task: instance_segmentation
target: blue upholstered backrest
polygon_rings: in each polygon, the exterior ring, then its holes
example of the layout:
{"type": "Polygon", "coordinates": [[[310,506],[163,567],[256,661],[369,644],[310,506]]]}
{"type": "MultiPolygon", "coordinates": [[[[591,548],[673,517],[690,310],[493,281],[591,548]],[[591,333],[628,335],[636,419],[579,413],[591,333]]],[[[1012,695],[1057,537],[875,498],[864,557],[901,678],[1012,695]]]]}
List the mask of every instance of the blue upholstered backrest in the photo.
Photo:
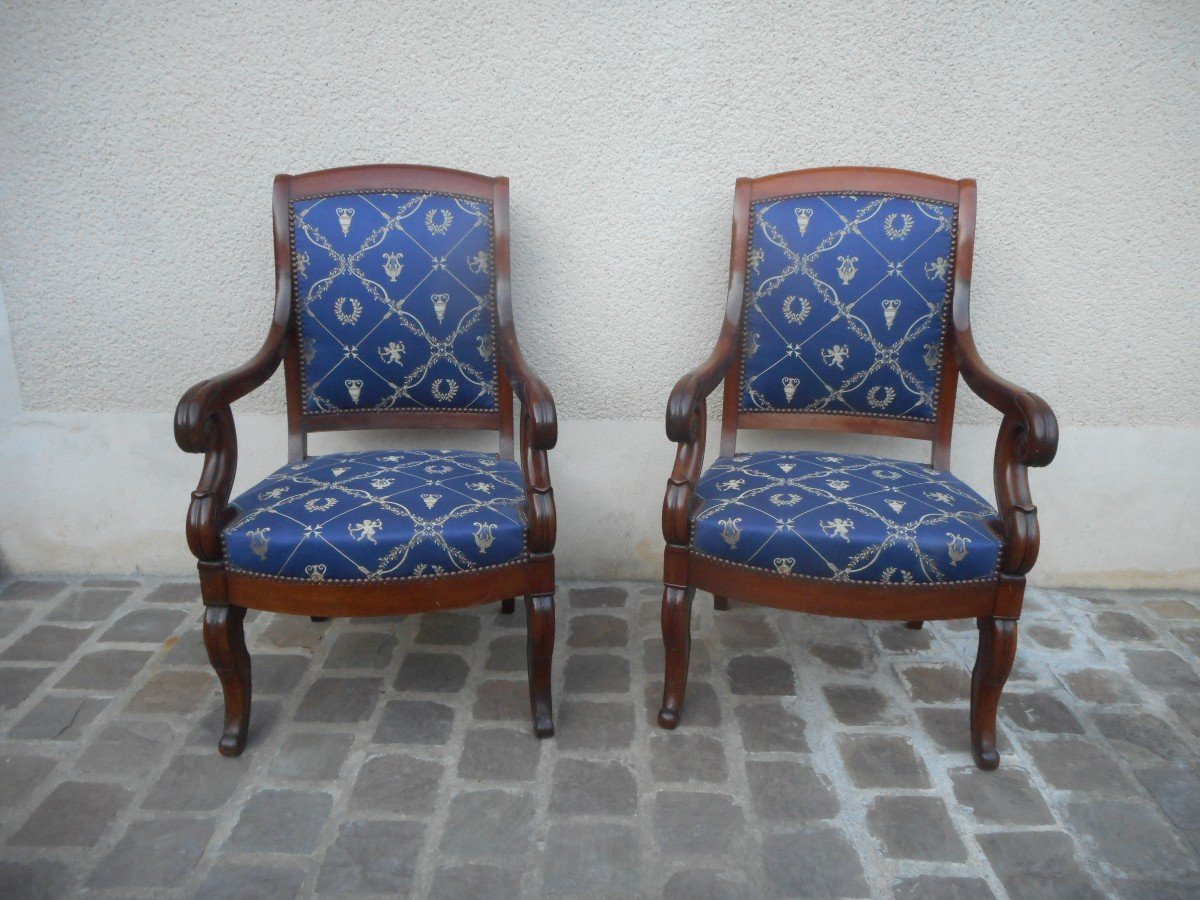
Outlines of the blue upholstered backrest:
{"type": "Polygon", "coordinates": [[[291,218],[293,275],[305,414],[418,409],[496,410],[495,314],[492,204],[478,199],[435,193],[389,193],[379,192],[294,199],[291,218]]]}
{"type": "Polygon", "coordinates": [[[795,412],[848,414],[929,421],[935,419],[953,266],[956,208],[952,205],[890,195],[809,194],[756,201],[751,208],[740,403],[742,412],[795,412]]]}

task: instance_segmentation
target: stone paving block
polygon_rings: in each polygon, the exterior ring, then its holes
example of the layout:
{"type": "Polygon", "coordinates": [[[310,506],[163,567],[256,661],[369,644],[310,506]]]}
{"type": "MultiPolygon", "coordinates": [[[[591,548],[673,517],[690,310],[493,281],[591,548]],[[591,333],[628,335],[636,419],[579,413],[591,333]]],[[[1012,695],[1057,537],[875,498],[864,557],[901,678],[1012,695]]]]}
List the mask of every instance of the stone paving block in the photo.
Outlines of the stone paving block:
{"type": "Polygon", "coordinates": [[[1059,900],[1063,898],[1100,898],[1104,896],[1091,877],[1080,865],[1072,840],[1066,833],[1050,831],[1026,831],[1022,832],[1001,832],[978,834],[977,838],[994,871],[1011,896],[1036,900],[1059,900]]]}
{"type": "Polygon", "coordinates": [[[1200,677],[1191,666],[1175,653],[1165,650],[1129,650],[1125,655],[1129,669],[1134,678],[1146,685],[1160,691],[1195,691],[1200,688],[1200,677]]]}
{"type": "Polygon", "coordinates": [[[151,719],[110,722],[89,744],[75,764],[76,771],[84,774],[107,775],[143,775],[160,761],[175,740],[176,734],[169,724],[151,719]]]}
{"type": "Polygon", "coordinates": [[[892,888],[894,900],[990,900],[996,896],[983,878],[926,875],[900,880],[892,888]]]}
{"type": "Polygon", "coordinates": [[[465,734],[463,750],[458,762],[457,773],[460,778],[486,780],[508,780],[529,781],[534,778],[541,751],[541,742],[530,731],[508,728],[474,727],[465,734]]]}
{"type": "Polygon", "coordinates": [[[40,784],[44,781],[56,764],[57,760],[28,753],[15,752],[11,747],[4,747],[0,752],[0,785],[4,786],[0,793],[0,808],[20,806],[40,784]]]}
{"type": "Polygon", "coordinates": [[[1121,643],[1132,642],[1151,642],[1155,640],[1155,632],[1133,614],[1106,610],[1095,615],[1093,619],[1093,627],[1098,634],[1107,640],[1121,643]]]}
{"type": "Polygon", "coordinates": [[[959,804],[970,809],[980,822],[991,824],[1036,826],[1053,824],[1054,820],[1049,808],[1026,772],[1006,762],[998,771],[985,772],[973,766],[952,770],[950,774],[953,783],[955,796],[959,804]]]}
{"type": "Polygon", "coordinates": [[[331,622],[312,622],[309,617],[278,614],[270,614],[268,623],[259,640],[267,645],[280,648],[301,648],[312,651],[318,647],[331,627],[331,622]]]}
{"type": "Polygon", "coordinates": [[[449,856],[474,859],[495,857],[507,860],[525,855],[532,851],[534,844],[534,800],[529,793],[497,790],[465,790],[457,793],[450,801],[448,815],[440,847],[442,853],[449,856]]]}
{"type": "Polygon", "coordinates": [[[364,631],[351,631],[338,636],[326,657],[323,666],[328,669],[381,669],[389,666],[398,642],[393,634],[386,632],[364,631]]]}
{"type": "Polygon", "coordinates": [[[305,854],[312,853],[332,806],[332,798],[328,793],[273,789],[263,789],[256,792],[244,805],[232,833],[225,844],[225,851],[250,853],[255,852],[305,854]]]}
{"type": "Polygon", "coordinates": [[[1167,723],[1157,716],[1147,713],[1123,712],[1098,712],[1092,716],[1096,726],[1118,753],[1134,765],[1156,765],[1163,761],[1185,760],[1196,759],[1197,749],[1186,741],[1167,723]]]}
{"type": "Polygon", "coordinates": [[[849,776],[856,786],[862,788],[923,788],[929,786],[929,778],[925,766],[917,756],[908,740],[901,736],[882,734],[846,734],[838,736],[837,743],[849,776]]]}
{"type": "Polygon", "coordinates": [[[749,650],[772,649],[779,645],[779,638],[765,616],[742,609],[715,616],[716,631],[723,646],[733,650],[749,650]]]}
{"type": "Polygon", "coordinates": [[[1069,650],[1072,646],[1072,638],[1069,632],[1059,627],[1043,624],[1030,624],[1024,630],[1024,635],[1032,640],[1034,644],[1051,650],[1069,650]]]}
{"type": "MultiPolygon", "coordinates": [[[[653,637],[643,640],[643,671],[648,675],[662,676],[665,669],[664,646],[660,637],[653,637]]],[[[712,671],[711,656],[707,644],[701,636],[694,635],[689,660],[689,678],[706,676],[712,671]]]]}
{"type": "Polygon", "coordinates": [[[1195,736],[1200,737],[1200,696],[1189,694],[1170,695],[1166,699],[1167,705],[1179,719],[1183,726],[1195,736]]]}
{"type": "Polygon", "coordinates": [[[329,848],[319,871],[316,890],[318,894],[347,894],[382,893],[394,896],[408,895],[416,869],[418,858],[424,842],[426,828],[425,824],[409,821],[357,821],[343,824],[333,845],[329,848]]]}
{"type": "Polygon", "coordinates": [[[218,683],[214,672],[208,671],[178,670],[157,671],[131,699],[126,707],[127,712],[141,714],[174,714],[187,715],[196,712],[204,703],[210,693],[217,689],[218,683]]]}
{"type": "Polygon", "coordinates": [[[373,757],[363,764],[355,781],[350,801],[354,811],[377,811],[395,814],[419,816],[426,815],[433,809],[443,771],[441,764],[407,755],[399,754],[373,757]]]}
{"type": "Polygon", "coordinates": [[[1159,806],[1170,822],[1177,828],[1188,831],[1200,831],[1200,767],[1178,763],[1174,765],[1140,770],[1137,777],[1159,806]]]}
{"type": "Polygon", "coordinates": [[[211,811],[217,809],[230,799],[250,768],[247,758],[229,758],[221,756],[215,750],[202,754],[180,754],[173,759],[149,791],[142,803],[144,809],[175,811],[211,811]]]}
{"type": "Polygon", "coordinates": [[[1176,628],[1171,630],[1171,634],[1182,643],[1196,656],[1200,658],[1200,628],[1176,628]]]}
{"type": "Polygon", "coordinates": [[[636,815],[638,790],[634,772],[625,764],[618,762],[600,762],[561,757],[556,763],[553,771],[549,810],[554,815],[636,815]]]}
{"type": "Polygon", "coordinates": [[[62,581],[20,580],[9,582],[0,593],[0,601],[22,601],[43,600],[53,596],[67,587],[67,583],[62,581]]]}
{"type": "Polygon", "coordinates": [[[1085,738],[1057,738],[1044,741],[1029,741],[1025,743],[1025,749],[1049,785],[1060,790],[1075,790],[1124,795],[1137,794],[1136,784],[1121,768],[1113,754],[1092,740],[1085,738]]]}
{"type": "Polygon", "coordinates": [[[564,673],[563,688],[566,694],[616,693],[627,694],[630,689],[630,667],[628,658],[612,654],[584,654],[576,653],[567,658],[564,673]]]}
{"type": "Polygon", "coordinates": [[[717,783],[724,782],[728,776],[723,745],[719,739],[703,735],[695,735],[681,731],[654,733],[650,739],[650,769],[653,776],[658,782],[704,782],[717,783]]]}
{"type": "Polygon", "coordinates": [[[880,645],[885,651],[908,654],[919,654],[931,649],[933,641],[930,629],[926,628],[915,630],[899,626],[899,623],[883,623],[877,632],[877,637],[880,645]]]}
{"type": "Polygon", "coordinates": [[[279,654],[259,653],[252,656],[252,674],[254,695],[286,694],[291,692],[300,682],[308,671],[309,661],[308,657],[295,654],[279,654]]]}
{"type": "Polygon", "coordinates": [[[31,615],[32,609],[27,606],[12,604],[0,605],[0,639],[4,638],[15,632],[31,615]]]}
{"type": "Polygon", "coordinates": [[[561,822],[551,825],[547,839],[544,884],[547,895],[559,895],[631,897],[640,894],[641,849],[637,831],[631,825],[585,822],[561,822]]]}
{"type": "Polygon", "coordinates": [[[527,680],[488,680],[479,685],[473,710],[473,717],[480,721],[500,721],[523,722],[530,716],[530,705],[527,680]]]}
{"type": "Polygon", "coordinates": [[[469,665],[462,657],[454,653],[418,652],[410,652],[403,658],[395,683],[396,690],[439,693],[454,693],[462,689],[469,674],[469,665]]]}
{"type": "Polygon", "coordinates": [[[85,589],[70,594],[55,607],[46,617],[46,621],[61,622],[97,622],[105,619],[117,610],[132,593],[128,590],[119,591],[98,589],[85,589]]]}
{"type": "Polygon", "coordinates": [[[56,683],[57,688],[72,688],[88,690],[118,690],[126,686],[141,670],[153,655],[153,651],[145,650],[108,649],[89,653],[83,656],[67,674],[56,683]]]}
{"type": "Polygon", "coordinates": [[[439,745],[447,743],[452,731],[455,713],[451,707],[439,702],[420,700],[390,700],[385,706],[372,740],[376,743],[390,743],[439,745]]]}
{"type": "Polygon", "coordinates": [[[775,896],[808,897],[866,897],[870,895],[861,860],[853,846],[841,831],[827,826],[803,831],[766,835],[763,841],[763,862],[771,894],[775,896]]]}
{"type": "Polygon", "coordinates": [[[612,615],[576,615],[569,620],[567,646],[575,648],[622,648],[628,645],[628,625],[625,619],[612,615]]]}
{"type": "Polygon", "coordinates": [[[748,784],[754,810],[762,820],[778,823],[792,823],[834,818],[840,811],[840,803],[827,778],[816,772],[812,765],[806,762],[780,761],[747,761],[745,765],[748,784]]]}
{"type": "MultiPolygon", "coordinates": [[[[223,731],[224,717],[224,705],[219,694],[203,715],[197,719],[193,716],[191,721],[195,722],[185,740],[185,746],[193,749],[202,748],[212,750],[223,731]]],[[[254,700],[252,707],[251,723],[245,751],[249,753],[266,743],[278,721],[280,710],[279,701],[263,698],[254,700]]]]}
{"type": "Polygon", "coordinates": [[[488,654],[484,667],[488,672],[525,672],[527,668],[527,638],[523,635],[502,635],[491,640],[488,645],[488,654]]]}
{"type": "Polygon", "coordinates": [[[296,780],[327,781],[337,778],[354,744],[354,736],[350,734],[298,733],[287,736],[270,762],[270,774],[276,778],[296,780]]]}
{"type": "Polygon", "coordinates": [[[627,701],[599,701],[566,699],[557,705],[555,741],[559,749],[565,751],[596,750],[619,750],[629,747],[633,739],[636,725],[634,704],[627,701]]]}
{"type": "Polygon", "coordinates": [[[664,854],[679,854],[711,856],[724,855],[736,850],[743,837],[745,829],[745,815],[730,795],[694,792],[661,791],[654,797],[652,806],[656,842],[664,854]]]}
{"type": "Polygon", "coordinates": [[[941,664],[937,665],[911,665],[897,669],[913,701],[920,703],[959,703],[969,698],[970,692],[970,674],[955,664],[941,664]]]}
{"type": "Polygon", "coordinates": [[[141,586],[141,582],[134,579],[117,578],[98,577],[84,579],[81,586],[88,587],[115,588],[121,588],[134,589],[141,586]]]}
{"type": "Polygon", "coordinates": [[[1064,673],[1060,676],[1070,691],[1079,699],[1085,702],[1109,705],[1121,703],[1139,703],[1140,697],[1130,680],[1112,671],[1100,669],[1085,669],[1074,672],[1064,673]]]}
{"type": "MultiPolygon", "coordinates": [[[[682,721],[688,728],[703,727],[718,727],[722,721],[720,702],[712,685],[705,682],[689,678],[686,690],[682,716],[682,721]]],[[[648,681],[645,686],[645,703],[646,719],[651,726],[657,728],[657,716],[661,707],[664,687],[663,681],[648,681]]]]}
{"type": "Polygon", "coordinates": [[[169,582],[161,584],[150,592],[145,598],[146,602],[181,603],[198,603],[201,599],[201,593],[198,579],[184,582],[169,582]]]}
{"type": "MultiPolygon", "coordinates": [[[[934,706],[916,709],[917,716],[926,734],[941,748],[946,751],[970,753],[969,728],[969,707],[934,706]]],[[[997,733],[998,750],[1002,753],[1011,750],[1011,745],[1001,728],[997,733]]]]}
{"type": "Polygon", "coordinates": [[[1180,600],[1159,600],[1145,603],[1145,607],[1161,618],[1172,620],[1191,620],[1200,619],[1200,609],[1192,603],[1180,600]]]}
{"type": "Polygon", "coordinates": [[[153,608],[136,610],[125,615],[115,623],[100,636],[99,640],[103,642],[121,642],[160,643],[170,636],[177,626],[187,617],[183,611],[169,609],[153,608]]]}
{"type": "Polygon", "coordinates": [[[1012,723],[1022,730],[1056,734],[1084,734],[1084,728],[1078,719],[1060,699],[1045,693],[1022,693],[1006,692],[1001,699],[1001,711],[1012,723]]]}
{"type": "Polygon", "coordinates": [[[446,866],[436,870],[429,894],[431,900],[461,900],[465,898],[488,898],[492,900],[515,900],[521,895],[521,873],[513,870],[486,864],[467,864],[455,866],[446,866]]]}
{"type": "Polygon", "coordinates": [[[1105,799],[1075,802],[1067,805],[1066,818],[1071,827],[1082,835],[1085,846],[1106,863],[1130,875],[1145,877],[1191,875],[1200,871],[1200,864],[1184,850],[1175,833],[1155,811],[1143,804],[1129,801],[1105,799]]]}
{"type": "Polygon", "coordinates": [[[749,900],[753,896],[747,884],[723,873],[708,869],[691,868],[679,871],[670,876],[665,883],[663,894],[664,900],[749,900]]]}
{"type": "Polygon", "coordinates": [[[188,875],[200,861],[215,828],[215,821],[211,819],[190,819],[168,820],[157,819],[132,823],[115,847],[103,857],[86,882],[90,888],[105,890],[138,890],[173,888],[188,875]]]}
{"type": "Polygon", "coordinates": [[[311,685],[296,711],[295,718],[297,722],[347,723],[363,721],[371,716],[384,689],[382,679],[365,677],[322,677],[311,685]]]}
{"type": "Polygon", "coordinates": [[[873,725],[898,724],[904,721],[904,715],[892,702],[888,697],[876,688],[866,685],[833,684],[824,686],[822,690],[834,715],[842,724],[854,726],[873,725]]]}
{"type": "Polygon", "coordinates": [[[625,589],[613,586],[600,586],[602,587],[571,588],[569,592],[569,605],[573,608],[580,609],[613,608],[623,607],[629,595],[625,589]]]}
{"type": "Polygon", "coordinates": [[[8,842],[13,845],[51,847],[91,847],[108,831],[117,815],[129,804],[133,793],[117,784],[67,781],[57,785],[49,795],[45,798],[8,842]]]}
{"type": "Polygon", "coordinates": [[[1116,878],[1112,879],[1116,891],[1115,895],[1128,900],[1145,900],[1150,897],[1156,900],[1192,900],[1200,895],[1200,878],[1185,877],[1178,879],[1132,879],[1116,878]]]}
{"type": "Polygon", "coordinates": [[[481,622],[477,615],[466,613],[429,613],[420,617],[420,624],[415,640],[419,644],[466,646],[474,644],[480,634],[481,622]]]}
{"type": "Polygon", "coordinates": [[[24,898],[28,900],[48,900],[72,895],[70,885],[73,879],[67,864],[51,860],[17,861],[0,861],[0,897],[13,898],[24,898]]]}
{"type": "Polygon", "coordinates": [[[307,874],[301,868],[270,865],[248,865],[233,863],[219,857],[217,863],[199,887],[196,894],[198,900],[275,900],[291,900],[300,895],[300,888],[307,874]]]}
{"type": "Polygon", "coordinates": [[[731,692],[736,695],[750,695],[775,696],[794,695],[796,691],[795,674],[792,666],[788,661],[775,657],[755,655],[745,655],[732,658],[728,663],[726,670],[731,692]]]}
{"type": "Polygon", "coordinates": [[[942,800],[935,797],[903,796],[878,796],[867,810],[867,822],[871,834],[881,842],[888,858],[950,862],[964,862],[967,857],[966,849],[958,835],[942,800]]]}
{"type": "Polygon", "coordinates": [[[15,708],[25,701],[41,684],[50,673],[55,670],[51,667],[41,667],[8,666],[0,668],[0,709],[10,709],[15,708]]]}
{"type": "Polygon", "coordinates": [[[748,702],[739,704],[735,710],[745,750],[749,752],[808,752],[809,746],[805,736],[805,722],[780,701],[748,702]]]}
{"type": "Polygon", "coordinates": [[[808,652],[831,670],[847,672],[863,672],[873,667],[873,655],[869,649],[848,644],[834,643],[814,643],[808,646],[808,652]]]}
{"type": "MultiPolygon", "coordinates": [[[[167,650],[165,657],[161,660],[161,664],[169,666],[209,666],[210,662],[204,645],[202,632],[200,628],[194,628],[178,636],[174,636],[163,642],[167,650]]],[[[252,662],[256,667],[258,659],[262,654],[252,650],[252,662]]]]}
{"type": "Polygon", "coordinates": [[[39,702],[9,730],[9,737],[30,740],[74,741],[79,738],[87,727],[103,712],[110,702],[107,698],[48,695],[39,702]]]}
{"type": "Polygon", "coordinates": [[[5,660],[35,662],[59,662],[70,656],[91,634],[91,628],[73,627],[57,625],[37,625],[20,637],[0,654],[0,659],[5,660]]]}

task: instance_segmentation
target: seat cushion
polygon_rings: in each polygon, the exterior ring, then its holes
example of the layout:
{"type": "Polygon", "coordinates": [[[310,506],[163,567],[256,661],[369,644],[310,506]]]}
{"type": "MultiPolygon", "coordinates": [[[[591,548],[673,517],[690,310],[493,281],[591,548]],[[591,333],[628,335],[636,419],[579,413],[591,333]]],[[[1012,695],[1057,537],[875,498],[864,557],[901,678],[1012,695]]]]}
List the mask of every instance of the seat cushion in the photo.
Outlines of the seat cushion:
{"type": "Polygon", "coordinates": [[[283,467],[233,501],[239,513],[224,534],[229,567],[253,574],[310,580],[374,580],[446,574],[512,562],[524,557],[524,484],[519,464],[492,454],[451,450],[429,451],[408,450],[355,452],[319,456],[283,467]]]}
{"type": "Polygon", "coordinates": [[[993,529],[998,514],[981,496],[950,473],[934,471],[929,466],[878,457],[814,452],[762,451],[720,458],[700,477],[692,531],[692,550],[720,559],[784,574],[842,581],[906,583],[956,582],[995,577],[1002,542],[993,529]]]}

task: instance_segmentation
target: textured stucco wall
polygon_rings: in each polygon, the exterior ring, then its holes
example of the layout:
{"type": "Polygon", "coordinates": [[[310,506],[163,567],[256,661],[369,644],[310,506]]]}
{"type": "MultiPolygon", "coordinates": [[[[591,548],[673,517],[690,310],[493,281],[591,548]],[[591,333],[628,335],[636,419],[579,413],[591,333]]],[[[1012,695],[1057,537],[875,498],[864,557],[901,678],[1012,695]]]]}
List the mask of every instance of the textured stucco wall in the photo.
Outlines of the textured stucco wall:
{"type": "MultiPolygon", "coordinates": [[[[170,446],[169,413],[186,385],[247,358],[263,337],[271,308],[270,180],[273,173],[376,161],[427,162],[513,178],[514,307],[526,354],[554,388],[566,436],[554,468],[560,492],[588,498],[601,530],[579,544],[574,572],[621,568],[608,548],[658,547],[655,516],[626,515],[612,490],[591,490],[587,466],[649,465],[656,493],[671,458],[659,424],[670,385],[710,349],[721,316],[733,178],[828,163],[893,165],[980,179],[980,206],[974,299],[977,341],[994,368],[1046,396],[1078,443],[1034,483],[1053,493],[1071,484],[1072,516],[1089,523],[1103,517],[1112,492],[1095,480],[1109,470],[1154,509],[1196,495],[1195,430],[1200,424],[1194,285],[1200,281],[1198,183],[1200,8],[1194,2],[821,4],[556,3],[478,5],[439,3],[220,3],[6,3],[0,6],[0,269],[22,406],[5,414],[7,458],[32,464],[54,455],[59,485],[41,488],[16,461],[0,479],[28,504],[61,492],[80,496],[86,475],[126,475],[129,460],[153,461],[160,469],[129,505],[100,514],[76,508],[76,524],[118,522],[155,537],[90,554],[48,526],[13,519],[12,499],[4,503],[0,551],[11,568],[167,569],[188,563],[177,544],[181,504],[199,467],[170,446]],[[1168,458],[1188,476],[1182,494],[1163,485],[1168,458]],[[1153,432],[1156,453],[1141,461],[1127,451],[1153,432]],[[609,446],[571,442],[591,427],[609,446]]],[[[1157,525],[1113,556],[1047,548],[1041,576],[1062,579],[1122,569],[1195,571],[1194,530],[1157,525]]],[[[960,422],[981,427],[977,445],[990,458],[991,412],[961,391],[960,422]]],[[[278,380],[239,409],[268,415],[283,408],[278,380]]],[[[275,459],[250,447],[242,474],[259,478],[275,459]]],[[[651,564],[635,553],[625,574],[648,575],[651,564]]]]}

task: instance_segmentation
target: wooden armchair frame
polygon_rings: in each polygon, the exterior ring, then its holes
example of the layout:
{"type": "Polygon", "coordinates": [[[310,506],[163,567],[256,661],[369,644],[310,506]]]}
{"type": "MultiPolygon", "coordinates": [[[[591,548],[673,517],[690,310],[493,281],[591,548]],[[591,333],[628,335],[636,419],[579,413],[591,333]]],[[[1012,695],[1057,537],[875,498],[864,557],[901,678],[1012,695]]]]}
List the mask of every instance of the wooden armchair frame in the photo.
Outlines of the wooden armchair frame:
{"type": "Polygon", "coordinates": [[[175,416],[175,439],[183,451],[204,454],[203,471],[188,508],[186,528],[189,547],[197,559],[205,612],[203,633],[208,655],[223,688],[226,716],[218,750],[225,755],[239,755],[245,746],[250,710],[251,672],[242,623],[247,608],[315,617],[389,615],[453,609],[502,600],[502,612],[513,612],[515,596],[524,596],[528,615],[528,658],[530,701],[535,733],[540,737],[553,734],[550,673],[555,627],[554,617],[556,516],[547,453],[557,442],[556,410],[550,390],[525,361],[518,343],[511,312],[508,180],[437,167],[375,164],[275,177],[273,201],[276,296],[273,320],[262,348],[245,364],[192,386],[182,397],[175,416]],[[514,459],[513,394],[520,402],[519,458],[526,488],[527,554],[516,564],[476,571],[384,581],[340,582],[288,582],[230,570],[220,538],[236,513],[229,503],[237,465],[237,441],[231,404],[265,383],[282,363],[285,367],[290,464],[306,459],[309,432],[354,429],[460,428],[498,431],[500,458],[514,459]],[[412,410],[309,416],[304,410],[293,286],[289,215],[292,201],[316,195],[361,191],[429,191],[475,197],[493,204],[498,403],[495,411],[412,410]]]}
{"type": "Polygon", "coordinates": [[[969,308],[976,211],[976,183],[971,179],[956,181],[915,172],[879,168],[835,167],[783,173],[736,182],[728,296],[723,325],[714,351],[705,362],[679,380],[671,394],[666,413],[667,437],[679,446],[663,505],[663,531],[666,540],[662,624],[666,653],[664,696],[658,724],[671,730],[679,723],[688,670],[691,602],[697,587],[714,593],[717,609],[726,609],[728,597],[777,608],[846,617],[904,621],[918,629],[923,620],[976,617],[981,637],[971,683],[971,746],[976,765],[991,770],[999,764],[995,733],[998,702],[1013,663],[1026,574],[1036,562],[1039,545],[1038,513],[1029,496],[1028,467],[1049,465],[1059,442],[1057,420],[1044,400],[998,376],[980,359],[971,331],[969,308]],[[741,340],[751,208],[754,201],[788,195],[820,192],[901,194],[958,205],[956,260],[951,317],[934,421],[928,423],[837,414],[739,412],[741,340]],[[999,520],[993,524],[1003,542],[996,579],[972,583],[878,584],[803,579],[726,563],[689,551],[693,508],[705,450],[708,396],[725,381],[720,450],[722,457],[734,454],[738,428],[809,429],[906,437],[931,441],[933,469],[949,470],[955,395],[959,373],[974,392],[1002,414],[994,461],[994,480],[999,520]]]}

